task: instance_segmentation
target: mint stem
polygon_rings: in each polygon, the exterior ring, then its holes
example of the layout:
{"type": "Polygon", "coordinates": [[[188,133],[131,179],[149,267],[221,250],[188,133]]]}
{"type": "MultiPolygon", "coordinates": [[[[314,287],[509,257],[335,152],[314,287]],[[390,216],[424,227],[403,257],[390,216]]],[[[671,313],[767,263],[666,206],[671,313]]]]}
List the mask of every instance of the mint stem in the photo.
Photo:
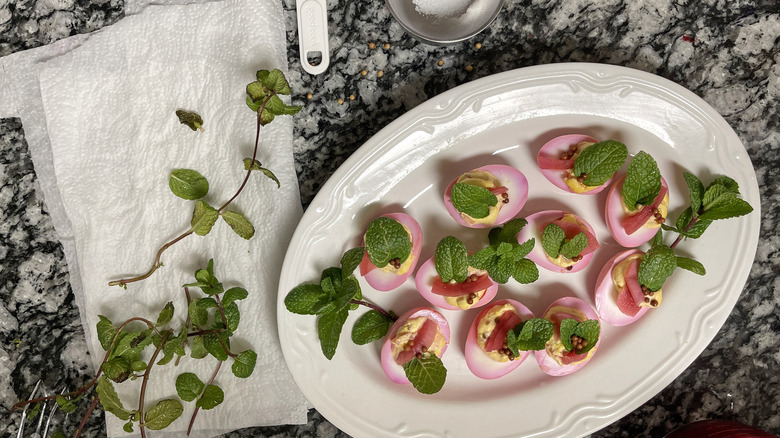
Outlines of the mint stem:
{"type": "MultiPolygon", "coordinates": [[[[685,232],[689,231],[698,220],[698,217],[693,217],[686,227],[684,231],[685,232]]],[[[673,249],[682,241],[683,237],[684,237],[682,233],[681,233],[672,244],[669,249],[673,249]]]]}
{"type": "Polygon", "coordinates": [[[370,308],[380,313],[390,320],[395,321],[399,318],[398,317],[371,303],[365,301],[352,299],[349,303],[355,304],[362,305],[370,308]]]}
{"type": "Polygon", "coordinates": [[[158,347],[156,348],[149,361],[143,377],[139,398],[138,416],[141,420],[139,422],[139,427],[142,438],[146,437],[144,422],[143,423],[144,415],[144,401],[146,388],[149,379],[149,375],[159,353],[163,348],[168,337],[173,334],[173,330],[168,330],[163,334],[158,347]]]}
{"type": "MultiPolygon", "coordinates": [[[[191,418],[188,428],[187,432],[187,436],[189,436],[191,432],[195,419],[199,411],[200,407],[196,406],[191,418]]],[[[224,361],[219,361],[216,368],[210,379],[205,386],[211,385],[214,381],[224,361]]]]}
{"type": "Polygon", "coordinates": [[[78,428],[74,434],[73,438],[78,438],[83,430],[85,426],[87,421],[91,415],[98,403],[99,399],[97,395],[92,397],[92,401],[89,406],[78,427],[78,428]]]}

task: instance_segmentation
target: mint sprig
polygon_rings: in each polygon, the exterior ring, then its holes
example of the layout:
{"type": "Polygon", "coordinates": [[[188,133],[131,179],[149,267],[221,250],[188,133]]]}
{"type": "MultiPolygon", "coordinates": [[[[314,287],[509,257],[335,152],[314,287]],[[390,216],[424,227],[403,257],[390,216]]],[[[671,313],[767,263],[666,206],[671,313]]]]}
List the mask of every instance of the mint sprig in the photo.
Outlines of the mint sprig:
{"type": "Polygon", "coordinates": [[[538,279],[538,268],[533,262],[525,258],[534,247],[535,239],[530,239],[521,244],[518,243],[515,236],[527,222],[523,219],[514,219],[506,223],[503,229],[499,227],[493,228],[489,233],[490,245],[474,254],[468,258],[468,265],[478,269],[486,270],[492,279],[498,283],[505,284],[512,278],[522,284],[532,283],[538,279]]]}
{"type": "Polygon", "coordinates": [[[459,283],[464,282],[468,275],[468,252],[465,244],[453,236],[445,236],[437,245],[434,257],[434,262],[436,270],[441,278],[442,282],[447,282],[454,280],[459,283]]]}
{"type": "Polygon", "coordinates": [[[673,272],[677,266],[677,258],[672,249],[664,245],[657,245],[650,248],[645,254],[639,264],[638,273],[638,281],[640,285],[645,285],[649,291],[656,291],[660,289],[665,281],[673,272]]]}
{"type": "Polygon", "coordinates": [[[489,190],[485,188],[464,183],[455,183],[451,190],[451,201],[456,210],[469,216],[475,219],[481,219],[487,217],[490,212],[490,207],[497,205],[497,197],[489,190]]]}
{"type": "Polygon", "coordinates": [[[446,380],[447,372],[440,358],[433,354],[427,354],[420,358],[416,357],[403,365],[403,368],[407,377],[414,387],[419,392],[425,394],[433,394],[439,391],[443,386],[446,380]]]}
{"type": "Polygon", "coordinates": [[[636,209],[638,204],[645,205],[653,204],[652,203],[655,198],[660,192],[662,186],[660,171],[655,160],[647,152],[641,151],[632,158],[628,165],[626,175],[622,189],[622,195],[624,204],[631,210],[636,209]]]}
{"type": "Polygon", "coordinates": [[[582,150],[577,158],[575,159],[573,171],[574,175],[578,177],[585,176],[581,182],[587,186],[600,186],[613,177],[616,172],[621,168],[628,155],[627,147],[624,144],[614,140],[606,140],[594,144],[582,150]]]}
{"type": "Polygon", "coordinates": [[[589,319],[581,322],[572,318],[568,318],[561,321],[560,326],[560,339],[565,349],[570,352],[574,352],[577,354],[583,354],[588,352],[597,344],[600,334],[600,326],[598,320],[589,319]],[[572,341],[572,337],[578,338],[581,342],[576,346],[572,341]],[[586,342],[582,343],[583,339],[586,342]]]}
{"type": "Polygon", "coordinates": [[[543,350],[554,333],[554,326],[552,322],[542,318],[533,318],[520,323],[507,332],[506,344],[515,357],[519,357],[521,351],[536,351],[543,350]]]}
{"type": "Polygon", "coordinates": [[[583,231],[567,240],[564,230],[558,225],[554,223],[548,223],[543,230],[542,235],[542,246],[547,255],[554,259],[561,255],[570,260],[575,259],[587,246],[588,242],[587,237],[583,231]]]}
{"type": "Polygon", "coordinates": [[[369,259],[371,263],[380,268],[384,267],[392,260],[399,259],[401,263],[407,260],[411,253],[412,243],[406,230],[402,224],[396,220],[388,217],[378,217],[371,222],[368,227],[365,236],[365,244],[369,259]]]}

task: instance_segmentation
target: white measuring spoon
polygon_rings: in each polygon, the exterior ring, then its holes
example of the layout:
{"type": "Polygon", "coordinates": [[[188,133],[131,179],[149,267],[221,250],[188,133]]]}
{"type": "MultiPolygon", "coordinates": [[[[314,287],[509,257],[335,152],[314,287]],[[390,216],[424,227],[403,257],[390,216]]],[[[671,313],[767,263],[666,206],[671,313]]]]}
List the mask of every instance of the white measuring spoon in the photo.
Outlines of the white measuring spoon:
{"type": "Polygon", "coordinates": [[[328,37],[327,14],[327,0],[298,0],[296,2],[300,57],[301,63],[304,70],[311,74],[319,74],[324,72],[329,64],[328,37]],[[316,59],[322,58],[313,65],[310,59],[316,59]]]}

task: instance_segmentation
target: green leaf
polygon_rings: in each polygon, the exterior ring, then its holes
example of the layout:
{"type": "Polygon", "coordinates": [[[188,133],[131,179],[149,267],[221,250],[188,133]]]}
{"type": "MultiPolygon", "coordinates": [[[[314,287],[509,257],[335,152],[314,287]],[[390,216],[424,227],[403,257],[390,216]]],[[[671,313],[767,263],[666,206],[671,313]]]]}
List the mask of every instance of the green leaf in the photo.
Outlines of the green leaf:
{"type": "Polygon", "coordinates": [[[311,315],[327,313],[333,310],[333,306],[330,298],[320,285],[308,284],[303,284],[294,288],[284,299],[285,307],[292,313],[304,315],[311,315]]]}
{"type": "Polygon", "coordinates": [[[452,236],[445,236],[437,245],[434,257],[435,267],[443,282],[448,282],[454,280],[459,283],[464,282],[468,274],[468,252],[465,244],[458,239],[452,236]]]}
{"type": "Polygon", "coordinates": [[[737,182],[731,178],[726,176],[720,176],[715,179],[709,186],[716,185],[720,185],[725,186],[727,190],[739,194],[739,186],[737,182]]]}
{"type": "Polygon", "coordinates": [[[501,227],[492,228],[489,233],[489,244],[494,246],[503,242],[510,243],[517,243],[517,234],[528,222],[522,218],[514,218],[507,222],[501,227]]]}
{"type": "Polygon", "coordinates": [[[626,146],[619,142],[612,140],[606,140],[594,144],[582,150],[574,163],[573,173],[577,176],[587,175],[583,180],[583,184],[587,186],[600,186],[613,177],[616,172],[620,169],[628,156],[628,152],[626,146]]]}
{"type": "Polygon", "coordinates": [[[167,324],[171,321],[174,314],[174,305],[170,300],[163,308],[160,312],[156,322],[157,326],[167,324]]]}
{"type": "Polygon", "coordinates": [[[143,361],[139,360],[138,360],[131,362],[131,369],[135,372],[140,372],[145,371],[147,367],[147,363],[143,361]]]}
{"type": "Polygon", "coordinates": [[[520,357],[520,351],[536,351],[545,349],[546,344],[552,336],[554,331],[554,325],[552,322],[542,318],[534,318],[520,323],[512,329],[507,331],[507,346],[515,357],[520,357]]]}
{"type": "Polygon", "coordinates": [[[111,346],[113,339],[116,334],[117,330],[108,318],[102,315],[99,315],[99,321],[96,327],[98,339],[102,348],[107,351],[108,351],[111,346]]]}
{"type": "Polygon", "coordinates": [[[587,341],[587,346],[576,350],[576,354],[583,354],[588,352],[595,346],[598,341],[600,333],[600,326],[598,320],[591,319],[581,322],[571,318],[567,318],[560,322],[560,335],[561,341],[567,351],[575,350],[570,338],[575,335],[587,341]]]}
{"type": "Polygon", "coordinates": [[[244,288],[238,287],[233,287],[224,292],[222,299],[223,306],[229,305],[235,301],[246,299],[248,296],[248,292],[244,288]]]}
{"type": "Polygon", "coordinates": [[[344,253],[341,259],[340,264],[342,272],[342,277],[345,278],[353,274],[355,270],[359,267],[365,253],[365,247],[357,247],[349,250],[344,253]]]}
{"type": "Polygon", "coordinates": [[[124,408],[116,392],[112,383],[108,380],[106,376],[101,376],[98,380],[96,390],[100,402],[106,412],[109,412],[122,420],[127,421],[135,412],[124,408]]]}
{"type": "Polygon", "coordinates": [[[691,207],[694,217],[698,216],[702,203],[702,198],[704,191],[703,185],[699,178],[692,174],[687,172],[683,172],[683,176],[689,189],[689,194],[691,203],[691,207]]]}
{"type": "Polygon", "coordinates": [[[194,112],[190,112],[182,110],[178,110],[175,112],[181,124],[184,124],[191,128],[194,132],[199,129],[203,123],[202,117],[198,114],[194,112]]]}
{"type": "Polygon", "coordinates": [[[752,205],[742,199],[736,197],[736,194],[732,192],[727,192],[722,194],[715,200],[710,203],[700,215],[700,220],[713,220],[726,219],[745,215],[753,211],[752,205]]]}
{"type": "Polygon", "coordinates": [[[77,409],[77,405],[71,400],[67,398],[63,395],[58,395],[55,400],[60,409],[67,414],[72,414],[77,409]]]}
{"type": "Polygon", "coordinates": [[[525,284],[529,284],[535,282],[539,276],[539,272],[538,268],[534,262],[528,259],[522,259],[516,262],[514,271],[512,276],[518,283],[525,284]]]}
{"type": "Polygon", "coordinates": [[[210,334],[204,335],[204,346],[207,351],[218,360],[223,361],[228,359],[228,355],[225,349],[220,341],[221,337],[217,334],[214,333],[210,334]]]}
{"type": "Polygon", "coordinates": [[[560,252],[560,249],[566,237],[565,233],[561,227],[553,223],[549,223],[544,227],[542,234],[542,247],[548,256],[554,259],[558,257],[560,252]]]}
{"type": "Polygon", "coordinates": [[[227,329],[232,332],[236,331],[240,322],[240,312],[238,307],[236,303],[231,303],[227,305],[223,305],[223,310],[227,324],[227,329]]]}
{"type": "Polygon", "coordinates": [[[222,389],[218,386],[212,384],[205,387],[203,394],[196,402],[196,406],[201,408],[205,410],[209,410],[214,408],[223,402],[224,398],[224,393],[222,389]]]}
{"type": "Polygon", "coordinates": [[[200,329],[204,328],[208,322],[208,309],[215,307],[217,307],[216,301],[210,298],[195,298],[189,304],[188,311],[192,324],[200,329]]]}
{"type": "Polygon", "coordinates": [[[700,217],[697,221],[691,228],[686,231],[686,229],[692,218],[692,210],[689,206],[680,216],[676,222],[676,230],[673,230],[686,237],[694,238],[699,238],[713,221],[711,220],[702,220],[700,217]]]}
{"type": "Polygon", "coordinates": [[[169,183],[169,188],[178,197],[188,200],[194,200],[202,198],[207,195],[209,188],[209,183],[201,174],[194,170],[188,169],[177,169],[170,172],[169,183]]]}
{"type": "Polygon", "coordinates": [[[446,380],[447,371],[440,358],[433,354],[429,354],[420,359],[415,357],[410,361],[404,364],[403,368],[407,377],[417,391],[423,394],[433,394],[439,391],[443,386],[446,380]]]}
{"type": "Polygon", "coordinates": [[[196,336],[192,341],[190,345],[190,356],[195,359],[201,359],[208,356],[208,352],[205,347],[204,336],[196,336]]]}
{"type": "Polygon", "coordinates": [[[276,95],[270,97],[266,105],[266,110],[276,115],[292,115],[297,114],[301,110],[301,106],[294,106],[286,104],[276,95]]]}
{"type": "Polygon", "coordinates": [[[340,288],[342,283],[343,275],[341,268],[333,267],[324,269],[321,275],[320,285],[326,293],[331,298],[336,296],[336,290],[340,288]]]}
{"type": "Polygon", "coordinates": [[[199,200],[195,205],[191,222],[191,228],[194,233],[201,236],[204,236],[209,233],[219,217],[218,211],[202,200],[199,200]]]}
{"type": "Polygon", "coordinates": [[[505,284],[514,273],[515,269],[515,263],[510,256],[508,257],[499,257],[496,263],[488,268],[487,271],[490,277],[499,284],[505,284]]]}
{"type": "Polygon", "coordinates": [[[639,151],[628,164],[626,176],[623,184],[622,193],[624,204],[631,210],[635,209],[638,204],[647,205],[652,203],[655,198],[660,192],[662,185],[660,171],[654,159],[644,151],[639,151]]]}
{"type": "Polygon", "coordinates": [[[151,430],[161,430],[169,426],[174,421],[181,416],[184,409],[180,401],[172,399],[166,399],[159,402],[146,412],[144,416],[144,423],[147,428],[151,430]]]}
{"type": "Polygon", "coordinates": [[[524,257],[528,255],[533,249],[535,245],[535,239],[531,238],[521,244],[514,244],[513,247],[512,254],[511,254],[514,261],[520,261],[524,257]]]}
{"type": "Polygon", "coordinates": [[[182,400],[190,402],[195,400],[202,392],[205,385],[198,377],[195,373],[187,372],[179,375],[176,379],[175,385],[177,394],[182,400]]]}
{"type": "Polygon", "coordinates": [[[369,259],[374,265],[381,268],[385,266],[392,260],[398,258],[402,263],[406,261],[411,254],[412,244],[411,240],[406,230],[402,224],[396,220],[388,217],[378,217],[371,222],[368,227],[365,236],[366,246],[369,259]]]}
{"type": "Polygon", "coordinates": [[[147,328],[146,330],[135,332],[129,332],[118,341],[110,356],[111,357],[124,357],[131,359],[140,354],[142,350],[151,344],[153,339],[151,335],[153,330],[147,328]]]}
{"type": "Polygon", "coordinates": [[[703,265],[699,262],[695,260],[685,257],[677,256],[676,262],[676,266],[694,273],[698,275],[706,275],[706,270],[703,265]]]}
{"type": "Polygon", "coordinates": [[[273,173],[273,172],[266,168],[262,166],[260,162],[256,160],[253,162],[251,158],[244,158],[243,161],[245,170],[250,170],[257,171],[261,171],[267,178],[271,179],[277,183],[277,187],[281,187],[280,181],[278,179],[273,173]]]}
{"type": "Polygon", "coordinates": [[[334,356],[339,340],[340,335],[344,324],[348,316],[348,311],[345,307],[340,310],[321,315],[318,321],[318,333],[322,351],[326,358],[330,360],[334,356]]]}
{"type": "MultiPolygon", "coordinates": [[[[133,428],[133,423],[131,419],[130,421],[129,421],[123,425],[123,430],[127,433],[132,433],[134,429],[133,428]]],[[[54,436],[51,438],[60,438],[54,436]]],[[[63,434],[62,438],[66,438],[63,434]]]]}
{"type": "Polygon", "coordinates": [[[372,309],[361,316],[355,323],[352,330],[351,337],[353,342],[358,345],[364,345],[375,341],[384,338],[392,325],[392,321],[383,314],[377,311],[372,309]]]}
{"type": "Polygon", "coordinates": [[[452,187],[451,194],[451,201],[456,210],[469,216],[475,219],[479,219],[487,217],[490,211],[488,207],[494,207],[497,203],[497,197],[489,190],[485,188],[464,183],[457,183],[452,187]]]}
{"type": "Polygon", "coordinates": [[[206,269],[197,269],[194,275],[197,281],[196,283],[186,284],[183,286],[188,287],[199,287],[205,294],[212,295],[222,293],[223,289],[223,286],[213,274],[213,259],[210,259],[206,269]]]}
{"type": "Polygon", "coordinates": [[[233,230],[237,234],[241,237],[248,240],[254,236],[255,230],[251,222],[246,219],[242,214],[234,211],[224,211],[221,215],[224,220],[233,230]]]}
{"type": "Polygon", "coordinates": [[[649,242],[650,246],[663,245],[663,232],[661,228],[659,228],[655,235],[653,237],[649,242]]]}
{"type": "Polygon", "coordinates": [[[469,257],[468,262],[469,266],[471,266],[477,269],[487,270],[493,266],[497,263],[498,258],[496,254],[496,247],[490,246],[481,250],[469,257]]]}
{"type": "Polygon", "coordinates": [[[586,247],[588,243],[586,235],[582,232],[580,232],[571,239],[566,241],[561,245],[560,249],[560,253],[565,257],[571,260],[572,259],[580,254],[585,247],[586,247]]]}
{"type": "Polygon", "coordinates": [[[102,364],[101,369],[106,377],[114,382],[121,383],[128,379],[132,373],[130,361],[126,358],[122,357],[115,357],[106,361],[102,364]]]}
{"type": "Polygon", "coordinates": [[[638,281],[640,285],[644,285],[651,291],[656,291],[660,289],[665,281],[673,272],[677,265],[676,264],[677,259],[674,253],[669,247],[661,245],[652,247],[647,251],[640,262],[638,272],[638,281]]]}
{"type": "Polygon", "coordinates": [[[236,356],[232,365],[232,371],[235,376],[239,378],[247,378],[252,374],[256,365],[257,355],[253,350],[245,350],[236,356]]]}
{"type": "Polygon", "coordinates": [[[292,94],[288,83],[282,72],[278,69],[274,69],[272,70],[258,70],[256,74],[257,80],[266,88],[278,94],[285,95],[292,94]]]}

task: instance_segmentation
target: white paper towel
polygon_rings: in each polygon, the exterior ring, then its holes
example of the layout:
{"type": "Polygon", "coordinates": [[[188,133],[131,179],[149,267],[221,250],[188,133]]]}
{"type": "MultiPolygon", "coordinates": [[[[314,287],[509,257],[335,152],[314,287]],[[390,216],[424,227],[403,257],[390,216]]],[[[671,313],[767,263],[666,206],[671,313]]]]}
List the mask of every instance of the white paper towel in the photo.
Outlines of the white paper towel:
{"type": "MultiPolygon", "coordinates": [[[[258,69],[286,67],[284,23],[281,4],[273,0],[228,0],[216,3],[150,7],[76,43],[77,48],[59,47],[60,55],[37,66],[57,188],[72,229],[74,248],[68,262],[73,276],[81,279],[81,289],[74,280],[74,292],[79,296],[89,336],[88,343],[96,366],[104,355],[93,332],[100,313],[117,323],[137,314],[153,319],[163,304],[173,299],[178,315],[183,317],[186,304],[181,285],[193,281],[193,272],[214,258],[216,275],[228,286],[243,286],[250,296],[239,303],[242,319],[232,345],[236,352],[250,347],[259,354],[255,373],[248,379],[235,379],[226,362],[216,381],[225,391],[225,401],[213,410],[200,412],[195,424],[201,435],[249,426],[306,422],[307,403],[292,380],[283,361],[276,331],[276,289],[284,251],[301,213],[292,156],[292,118],[281,117],[262,129],[259,159],[279,177],[283,188],[256,172],[231,207],[245,214],[255,224],[256,236],[246,242],[222,222],[206,237],[191,235],[163,253],[164,266],[149,279],[130,285],[127,291],[105,286],[109,280],[147,271],[159,247],[188,228],[194,202],[175,197],[167,187],[168,173],[175,168],[194,168],[208,178],[211,188],[206,200],[217,208],[235,192],[244,176],[242,159],[252,155],[256,116],[245,104],[244,88],[258,69]],[[178,109],[194,110],[203,116],[205,132],[194,132],[178,122],[174,113],[178,109]]],[[[146,394],[147,406],[176,393],[172,382],[179,373],[192,370],[206,382],[216,366],[215,360],[189,360],[155,369],[146,394]]],[[[135,407],[138,382],[118,386],[127,406],[135,407]]],[[[194,405],[190,403],[169,431],[185,431],[194,405]]],[[[120,421],[107,414],[109,436],[125,436],[120,421]]]]}

